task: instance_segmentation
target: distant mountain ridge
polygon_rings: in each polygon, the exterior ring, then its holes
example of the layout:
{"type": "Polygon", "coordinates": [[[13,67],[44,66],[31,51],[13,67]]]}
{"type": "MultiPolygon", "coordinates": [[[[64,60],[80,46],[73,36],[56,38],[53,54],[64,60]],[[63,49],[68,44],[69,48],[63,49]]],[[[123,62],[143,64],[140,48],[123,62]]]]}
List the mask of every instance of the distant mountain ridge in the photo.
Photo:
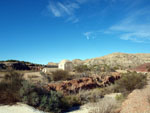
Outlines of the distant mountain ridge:
{"type": "Polygon", "coordinates": [[[15,60],[8,60],[6,61],[0,61],[0,70],[41,70],[43,67],[43,65],[31,63],[30,62],[15,60]]]}
{"type": "Polygon", "coordinates": [[[133,67],[138,66],[145,63],[150,63],[150,53],[139,53],[135,54],[121,53],[114,53],[100,57],[93,58],[91,59],[83,60],[82,62],[80,61],[82,64],[93,65],[106,64],[110,66],[116,66],[118,65],[124,67],[133,67]]]}
{"type": "MultiPolygon", "coordinates": [[[[116,66],[120,66],[126,68],[133,68],[141,65],[146,63],[150,63],[150,53],[138,53],[134,54],[122,53],[111,53],[113,54],[104,55],[106,56],[99,57],[83,60],[80,59],[76,59],[72,60],[72,63],[76,65],[82,65],[80,64],[91,65],[97,65],[104,64],[115,67],[116,66]]],[[[31,69],[36,70],[40,69],[44,67],[44,65],[36,64],[31,63],[29,62],[14,60],[10,60],[6,61],[0,61],[0,69],[4,69],[8,67],[13,67],[19,69],[21,68],[21,70],[26,70],[27,68],[31,69]]],[[[47,66],[58,66],[58,63],[49,62],[47,66]]]]}

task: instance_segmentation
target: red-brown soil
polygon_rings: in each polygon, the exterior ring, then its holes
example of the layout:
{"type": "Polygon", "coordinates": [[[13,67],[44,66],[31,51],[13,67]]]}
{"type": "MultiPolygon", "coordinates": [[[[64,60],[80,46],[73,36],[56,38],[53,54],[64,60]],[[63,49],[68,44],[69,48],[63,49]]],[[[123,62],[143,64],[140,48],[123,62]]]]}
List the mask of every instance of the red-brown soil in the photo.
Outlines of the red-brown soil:
{"type": "Polygon", "coordinates": [[[150,63],[146,63],[144,64],[143,64],[133,69],[134,71],[141,72],[150,72],[150,63]]]}

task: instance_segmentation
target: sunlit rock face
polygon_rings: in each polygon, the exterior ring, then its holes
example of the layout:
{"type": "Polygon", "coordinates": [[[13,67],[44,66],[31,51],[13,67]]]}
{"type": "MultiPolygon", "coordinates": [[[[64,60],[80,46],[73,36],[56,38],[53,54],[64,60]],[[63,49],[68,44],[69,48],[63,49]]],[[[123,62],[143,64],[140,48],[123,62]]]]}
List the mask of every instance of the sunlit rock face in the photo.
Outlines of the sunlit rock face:
{"type": "Polygon", "coordinates": [[[120,53],[114,53],[101,57],[94,58],[81,61],[83,62],[83,64],[91,65],[95,65],[106,64],[110,66],[119,66],[125,68],[132,68],[140,65],[146,63],[150,63],[150,54],[146,53],[145,54],[143,53],[134,54],[120,53]]]}

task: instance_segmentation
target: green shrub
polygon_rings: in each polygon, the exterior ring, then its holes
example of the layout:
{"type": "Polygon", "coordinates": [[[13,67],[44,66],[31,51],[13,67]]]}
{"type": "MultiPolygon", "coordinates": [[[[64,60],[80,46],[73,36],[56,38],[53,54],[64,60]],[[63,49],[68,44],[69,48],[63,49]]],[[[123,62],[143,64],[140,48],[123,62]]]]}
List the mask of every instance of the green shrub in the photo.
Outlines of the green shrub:
{"type": "Polygon", "coordinates": [[[66,102],[62,94],[54,91],[47,91],[40,87],[35,86],[31,84],[26,81],[22,83],[23,85],[23,86],[20,90],[20,95],[22,99],[22,103],[23,102],[27,104],[36,107],[34,108],[39,108],[41,110],[48,112],[52,112],[57,113],[61,112],[69,107],[69,105],[67,101],[66,102]]]}
{"type": "Polygon", "coordinates": [[[116,90],[120,91],[118,92],[123,92],[127,91],[130,92],[134,90],[135,89],[139,89],[144,87],[147,83],[147,79],[146,75],[139,73],[133,72],[129,72],[127,73],[126,73],[121,76],[121,80],[120,78],[116,83],[116,90]]]}
{"type": "Polygon", "coordinates": [[[39,97],[36,87],[27,81],[23,81],[22,84],[22,86],[19,93],[20,93],[21,98],[22,102],[23,102],[27,104],[32,106],[36,106],[39,102],[39,97]]]}
{"type": "Polygon", "coordinates": [[[69,102],[69,107],[71,107],[78,106],[82,104],[81,99],[79,96],[80,95],[67,95],[69,96],[65,96],[65,100],[66,100],[68,104],[69,102]]]}
{"type": "Polygon", "coordinates": [[[64,80],[71,79],[72,76],[70,75],[68,71],[61,70],[57,70],[51,73],[53,74],[49,75],[51,76],[51,80],[56,81],[64,80]]]}
{"type": "Polygon", "coordinates": [[[40,98],[39,108],[44,111],[48,112],[52,111],[50,112],[56,112],[54,113],[58,112],[61,112],[63,108],[63,101],[62,100],[63,96],[59,93],[52,91],[51,90],[48,94],[44,95],[40,98]]]}
{"type": "Polygon", "coordinates": [[[14,72],[9,72],[11,73],[6,74],[4,78],[4,81],[3,79],[1,83],[0,81],[0,93],[1,91],[0,98],[0,104],[14,104],[17,102],[22,102],[44,111],[49,112],[59,113],[67,109],[70,107],[68,103],[69,102],[65,100],[64,96],[60,93],[53,91],[48,91],[43,88],[39,86],[36,86],[27,81],[22,78],[22,75],[19,74],[14,72]]]}

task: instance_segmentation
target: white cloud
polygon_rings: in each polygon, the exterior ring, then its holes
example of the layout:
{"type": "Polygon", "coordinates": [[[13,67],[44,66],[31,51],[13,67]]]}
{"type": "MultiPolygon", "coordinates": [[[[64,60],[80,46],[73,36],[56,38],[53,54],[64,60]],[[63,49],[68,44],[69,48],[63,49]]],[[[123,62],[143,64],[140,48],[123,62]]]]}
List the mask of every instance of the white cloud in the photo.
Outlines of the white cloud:
{"type": "MultiPolygon", "coordinates": [[[[79,20],[79,19],[76,14],[75,14],[78,9],[80,9],[81,5],[84,4],[91,2],[91,3],[95,3],[101,1],[101,0],[65,0],[61,1],[57,0],[50,0],[48,7],[48,10],[56,17],[63,17],[67,18],[66,20],[68,21],[69,20],[73,22],[73,23],[77,23],[79,20]],[[73,19],[70,19],[71,18],[73,19]]],[[[117,0],[102,0],[104,1],[109,1],[113,2],[117,0]]]]}
{"type": "Polygon", "coordinates": [[[50,11],[55,15],[53,16],[60,17],[62,16],[62,13],[57,7],[54,3],[50,3],[48,7],[48,9],[52,10],[50,11]]]}
{"type": "Polygon", "coordinates": [[[150,39],[150,33],[144,32],[134,32],[130,33],[126,33],[121,35],[120,38],[120,39],[125,40],[129,40],[140,43],[149,43],[150,39]]]}
{"type": "Polygon", "coordinates": [[[95,39],[98,35],[99,37],[101,33],[101,31],[88,31],[90,32],[86,32],[82,34],[86,37],[87,40],[91,39],[95,39]]]}
{"type": "Polygon", "coordinates": [[[86,32],[82,34],[88,39],[86,40],[89,40],[91,36],[93,33],[94,32],[86,32]]]}
{"type": "MultiPolygon", "coordinates": [[[[117,23],[113,25],[112,25],[108,28],[100,30],[94,31],[89,36],[88,34],[88,38],[90,38],[94,35],[93,34],[96,34],[95,37],[100,37],[100,35],[107,35],[108,37],[110,36],[114,36],[118,37],[122,40],[126,40],[141,43],[150,43],[150,7],[148,5],[144,7],[140,8],[141,6],[142,0],[138,0],[137,2],[133,2],[132,0],[106,0],[104,1],[116,2],[118,1],[127,2],[125,3],[129,5],[123,10],[127,12],[124,14],[122,14],[122,18],[119,22],[117,19],[117,23]]],[[[106,10],[105,13],[108,13],[108,10],[106,10]]],[[[119,18],[121,18],[120,16],[119,18]]]]}
{"type": "Polygon", "coordinates": [[[74,17],[75,16],[73,16],[69,17],[66,21],[68,22],[69,21],[73,21],[71,22],[75,23],[79,22],[79,19],[74,17]]]}
{"type": "Polygon", "coordinates": [[[62,4],[63,3],[58,2],[58,6],[61,7],[59,8],[69,15],[71,15],[71,10],[70,12],[69,8],[66,8],[68,7],[62,4]]]}
{"type": "Polygon", "coordinates": [[[141,9],[143,10],[139,10],[128,15],[128,17],[124,19],[120,22],[118,24],[114,25],[109,28],[109,31],[113,32],[117,34],[118,33],[122,33],[120,34],[119,35],[120,39],[126,40],[130,40],[136,42],[145,42],[150,41],[150,30],[149,32],[150,26],[150,22],[148,22],[149,17],[150,13],[150,12],[147,12],[148,9],[141,9]]]}
{"type": "Polygon", "coordinates": [[[78,22],[80,20],[76,17],[75,12],[76,10],[80,8],[80,3],[73,1],[75,2],[67,2],[63,1],[65,2],[53,1],[51,0],[49,3],[48,8],[49,12],[50,10],[52,14],[56,17],[64,17],[68,18],[67,21],[72,21],[74,23],[78,22]]]}

